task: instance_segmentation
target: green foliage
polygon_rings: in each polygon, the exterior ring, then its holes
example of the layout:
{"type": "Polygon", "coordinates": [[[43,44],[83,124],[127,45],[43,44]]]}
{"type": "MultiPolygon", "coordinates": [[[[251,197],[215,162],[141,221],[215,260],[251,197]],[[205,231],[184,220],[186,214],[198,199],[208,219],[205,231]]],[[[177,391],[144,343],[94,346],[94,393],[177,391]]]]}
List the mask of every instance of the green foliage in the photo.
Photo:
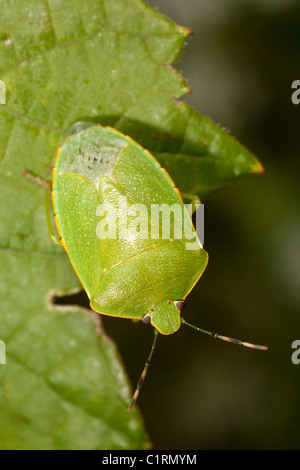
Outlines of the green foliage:
{"type": "Polygon", "coordinates": [[[178,99],[189,90],[182,76],[171,66],[180,56],[188,30],[177,26],[139,0],[50,0],[19,0],[0,4],[0,78],[6,87],[6,104],[0,105],[1,211],[0,239],[1,275],[1,318],[0,339],[6,342],[6,365],[0,366],[0,448],[5,449],[112,449],[143,448],[149,444],[137,411],[126,413],[131,393],[114,346],[102,330],[99,316],[80,309],[55,310],[50,301],[52,293],[67,293],[81,286],[65,253],[49,241],[44,206],[44,189],[22,176],[26,169],[49,180],[56,149],[73,123],[80,120],[89,120],[112,126],[130,135],[151,151],[167,169],[183,192],[197,192],[201,197],[245,174],[263,170],[258,161],[225,132],[178,99]]]}

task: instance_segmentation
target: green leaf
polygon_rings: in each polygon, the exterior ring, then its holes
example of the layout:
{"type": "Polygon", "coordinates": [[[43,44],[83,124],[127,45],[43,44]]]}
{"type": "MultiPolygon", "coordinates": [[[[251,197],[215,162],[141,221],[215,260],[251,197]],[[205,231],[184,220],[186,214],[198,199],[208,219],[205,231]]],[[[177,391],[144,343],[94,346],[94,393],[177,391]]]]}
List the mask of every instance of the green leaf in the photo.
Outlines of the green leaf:
{"type": "MultiPolygon", "coordinates": [[[[254,156],[234,138],[207,118],[203,117],[186,104],[171,98],[164,109],[158,106],[155,118],[158,123],[145,130],[144,125],[136,124],[132,128],[129,124],[126,128],[126,132],[135,138],[147,148],[151,150],[158,160],[167,170],[182,193],[198,194],[201,198],[249,173],[264,173],[264,168],[254,156]],[[159,122],[162,123],[158,129],[159,122]]],[[[144,105],[140,107],[141,114],[144,105]]]]}
{"type": "Polygon", "coordinates": [[[46,308],[54,289],[68,289],[75,279],[62,254],[51,254],[3,249],[1,253],[1,337],[6,343],[6,365],[1,365],[0,373],[1,389],[0,412],[0,449],[138,449],[147,446],[141,422],[136,413],[127,413],[126,409],[131,398],[119,357],[114,345],[103,333],[98,315],[85,310],[64,308],[60,311],[46,308]]]}
{"type": "Polygon", "coordinates": [[[64,251],[52,245],[48,236],[44,205],[44,189],[23,176],[25,168],[49,181],[57,147],[63,140],[66,132],[78,120],[89,120],[112,126],[130,135],[155,154],[168,170],[183,192],[197,192],[201,196],[245,174],[263,170],[258,161],[228,134],[178,99],[189,90],[183,77],[171,66],[180,56],[188,30],[176,25],[140,0],[17,0],[0,3],[0,78],[5,84],[6,104],[0,105],[1,216],[0,235],[1,283],[1,308],[0,339],[6,343],[7,364],[0,366],[0,447],[4,449],[112,449],[143,448],[149,444],[137,410],[130,413],[126,411],[131,395],[121,363],[114,346],[102,330],[100,317],[82,309],[55,309],[50,301],[54,293],[67,293],[79,288],[80,284],[64,251]]]}

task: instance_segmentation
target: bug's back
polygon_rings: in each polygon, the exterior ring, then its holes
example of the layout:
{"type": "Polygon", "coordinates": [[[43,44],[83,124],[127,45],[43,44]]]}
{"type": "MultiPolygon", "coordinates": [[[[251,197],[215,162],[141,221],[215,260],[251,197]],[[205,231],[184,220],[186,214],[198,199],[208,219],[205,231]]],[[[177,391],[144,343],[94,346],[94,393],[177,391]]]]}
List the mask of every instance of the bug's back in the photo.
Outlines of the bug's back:
{"type": "Polygon", "coordinates": [[[187,215],[180,196],[168,174],[150,154],[129,138],[110,128],[95,126],[68,138],[59,152],[53,179],[53,199],[57,226],[66,250],[77,273],[90,299],[92,308],[103,314],[133,318],[142,318],[151,306],[167,298],[174,299],[184,298],[196,283],[205,268],[207,261],[207,254],[198,242],[198,250],[187,250],[186,246],[195,235],[193,226],[187,215]],[[168,236],[163,236],[164,225],[161,221],[159,209],[163,204],[166,210],[174,208],[170,213],[174,214],[168,236]],[[184,235],[179,237],[175,229],[184,222],[184,235]],[[139,235],[129,227],[136,228],[137,217],[139,222],[139,235]],[[126,216],[126,230],[124,230],[124,216],[126,216]]]}

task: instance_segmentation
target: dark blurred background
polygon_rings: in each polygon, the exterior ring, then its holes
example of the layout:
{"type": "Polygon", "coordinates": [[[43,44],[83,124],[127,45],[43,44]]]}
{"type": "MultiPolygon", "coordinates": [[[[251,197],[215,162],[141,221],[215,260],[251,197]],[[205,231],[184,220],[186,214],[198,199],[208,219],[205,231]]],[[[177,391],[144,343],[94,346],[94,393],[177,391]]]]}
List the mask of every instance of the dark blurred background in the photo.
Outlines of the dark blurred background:
{"type": "MultiPolygon", "coordinates": [[[[183,317],[200,327],[270,347],[266,352],[247,349],[210,338],[184,326],[174,335],[158,338],[157,348],[138,403],[155,449],[300,449],[300,366],[292,363],[292,342],[300,338],[300,162],[300,107],[291,103],[292,82],[300,79],[300,1],[285,0],[148,0],[150,4],[179,24],[193,29],[195,34],[189,37],[182,58],[175,66],[186,77],[193,93],[182,98],[198,111],[225,127],[259,158],[267,171],[263,176],[251,175],[205,199],[205,247],[210,256],[209,264],[202,278],[189,296],[183,317]]],[[[143,324],[103,317],[104,328],[118,345],[131,381],[135,385],[145,362],[153,337],[152,329],[143,324]]]]}

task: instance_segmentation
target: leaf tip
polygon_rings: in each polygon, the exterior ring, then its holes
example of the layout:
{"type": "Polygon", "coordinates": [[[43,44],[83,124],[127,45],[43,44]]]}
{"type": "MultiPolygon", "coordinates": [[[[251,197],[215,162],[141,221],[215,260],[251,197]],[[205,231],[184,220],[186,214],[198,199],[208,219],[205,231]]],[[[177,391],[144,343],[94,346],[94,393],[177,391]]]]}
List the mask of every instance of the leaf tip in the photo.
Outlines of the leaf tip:
{"type": "Polygon", "coordinates": [[[179,29],[181,33],[182,33],[184,37],[186,37],[190,35],[193,35],[194,33],[194,32],[191,28],[187,27],[184,27],[180,26],[179,29]]]}
{"type": "Polygon", "coordinates": [[[258,161],[253,165],[252,170],[252,172],[257,174],[259,175],[263,175],[265,173],[265,169],[262,164],[258,161]]]}

